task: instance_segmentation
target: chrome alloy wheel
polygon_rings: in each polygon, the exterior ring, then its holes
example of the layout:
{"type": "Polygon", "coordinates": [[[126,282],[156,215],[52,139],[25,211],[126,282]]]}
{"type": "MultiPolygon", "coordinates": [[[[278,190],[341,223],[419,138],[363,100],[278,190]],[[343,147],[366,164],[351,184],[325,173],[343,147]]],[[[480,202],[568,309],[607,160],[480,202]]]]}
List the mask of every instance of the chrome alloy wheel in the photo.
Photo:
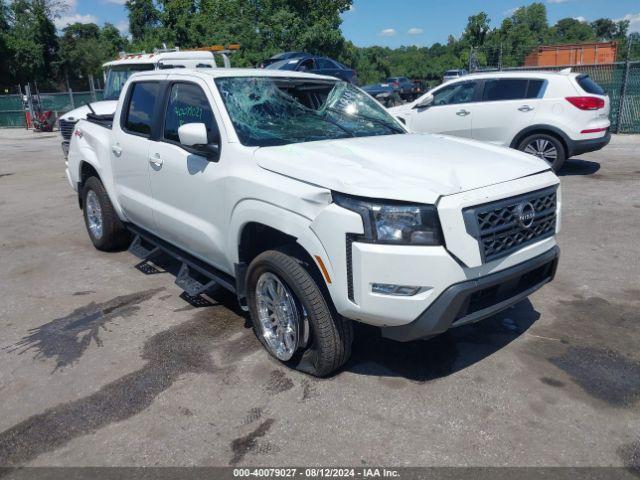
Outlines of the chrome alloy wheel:
{"type": "Polygon", "coordinates": [[[555,146],[551,141],[542,138],[531,141],[525,148],[524,152],[537,156],[551,164],[553,164],[557,158],[558,154],[557,148],[555,146]]]}
{"type": "Polygon", "coordinates": [[[103,234],[103,223],[101,207],[99,200],[96,194],[93,190],[89,190],[86,199],[86,211],[88,227],[93,237],[97,239],[101,238],[103,234]]]}
{"type": "Polygon", "coordinates": [[[302,307],[298,308],[295,298],[287,286],[274,273],[266,272],[259,276],[256,287],[256,302],[260,325],[263,337],[269,349],[279,360],[284,361],[291,359],[298,348],[304,343],[306,319],[306,313],[302,307]]]}

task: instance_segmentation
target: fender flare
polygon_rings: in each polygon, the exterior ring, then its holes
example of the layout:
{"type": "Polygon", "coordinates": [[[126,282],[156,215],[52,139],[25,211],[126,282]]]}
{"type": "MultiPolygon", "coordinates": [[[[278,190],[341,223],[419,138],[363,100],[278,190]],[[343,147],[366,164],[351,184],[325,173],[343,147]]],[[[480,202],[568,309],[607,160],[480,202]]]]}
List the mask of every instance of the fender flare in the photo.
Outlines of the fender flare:
{"type": "Polygon", "coordinates": [[[554,126],[546,124],[535,124],[525,128],[516,134],[510,144],[510,148],[517,149],[519,143],[528,135],[535,132],[540,132],[538,133],[546,132],[550,133],[559,138],[565,149],[566,157],[569,158],[572,152],[572,140],[560,129],[554,126]]]}
{"type": "MultiPolygon", "coordinates": [[[[328,255],[319,239],[311,228],[312,220],[304,216],[262,200],[254,199],[243,199],[236,204],[231,213],[227,238],[228,256],[229,266],[234,267],[239,264],[239,248],[243,229],[250,223],[262,224],[277,230],[296,239],[296,243],[313,259],[318,255],[325,260],[325,265],[331,279],[334,273],[328,260],[328,255]]],[[[331,294],[332,285],[328,284],[328,288],[331,294]]]]}

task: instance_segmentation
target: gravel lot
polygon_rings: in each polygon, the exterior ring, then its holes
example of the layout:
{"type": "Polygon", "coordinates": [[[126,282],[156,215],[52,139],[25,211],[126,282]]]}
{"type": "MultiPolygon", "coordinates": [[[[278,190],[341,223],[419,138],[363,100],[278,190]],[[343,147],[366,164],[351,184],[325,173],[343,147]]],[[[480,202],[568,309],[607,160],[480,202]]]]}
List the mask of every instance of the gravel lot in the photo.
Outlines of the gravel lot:
{"type": "Polygon", "coordinates": [[[640,466],[640,349],[640,137],[616,137],[607,149],[569,161],[562,174],[563,204],[562,256],[556,281],[509,311],[474,326],[459,328],[427,342],[399,344],[377,338],[375,330],[358,328],[353,357],[344,370],[328,380],[318,380],[281,367],[263,351],[232,297],[222,294],[198,308],[183,299],[171,273],[136,270],[136,258],[126,252],[108,254],[95,251],[86,234],[75,194],[67,184],[57,135],[5,130],[0,131],[0,364],[0,465],[50,466],[243,465],[548,466],[640,466]]]}

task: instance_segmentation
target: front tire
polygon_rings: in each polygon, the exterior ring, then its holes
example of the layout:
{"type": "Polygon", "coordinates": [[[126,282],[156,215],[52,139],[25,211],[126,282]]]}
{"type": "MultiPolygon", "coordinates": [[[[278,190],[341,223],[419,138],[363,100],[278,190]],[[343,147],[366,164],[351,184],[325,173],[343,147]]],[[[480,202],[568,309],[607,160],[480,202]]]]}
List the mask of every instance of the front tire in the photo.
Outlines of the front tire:
{"type": "Polygon", "coordinates": [[[96,249],[104,251],[111,251],[121,249],[127,246],[130,241],[130,235],[118,217],[105,189],[101,181],[96,177],[89,177],[83,185],[82,196],[83,214],[87,231],[92,242],[96,249]]]}
{"type": "Polygon", "coordinates": [[[247,293],[251,317],[255,334],[269,353],[289,367],[320,377],[326,376],[334,372],[350,358],[353,335],[353,328],[350,321],[339,316],[309,271],[293,256],[278,250],[270,250],[261,254],[251,262],[247,275],[247,293]]]}
{"type": "Polygon", "coordinates": [[[540,133],[531,135],[522,140],[518,146],[518,150],[537,156],[547,162],[555,172],[559,171],[566,159],[566,152],[562,143],[554,136],[540,133]]]}

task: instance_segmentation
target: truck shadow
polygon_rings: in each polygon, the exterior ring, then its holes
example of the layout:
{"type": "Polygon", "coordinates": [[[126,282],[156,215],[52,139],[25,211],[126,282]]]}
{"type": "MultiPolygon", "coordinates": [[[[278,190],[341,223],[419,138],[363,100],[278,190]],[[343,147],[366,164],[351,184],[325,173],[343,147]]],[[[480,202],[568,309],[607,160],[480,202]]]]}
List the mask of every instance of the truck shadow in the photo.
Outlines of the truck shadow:
{"type": "Polygon", "coordinates": [[[510,309],[475,324],[455,328],[429,340],[402,343],[382,338],[378,329],[362,325],[357,325],[352,357],[343,370],[363,375],[390,377],[402,377],[413,381],[424,382],[442,378],[464,369],[486,358],[507,345],[527,331],[540,316],[529,300],[524,300],[510,309]]]}
{"type": "MultiPolygon", "coordinates": [[[[358,323],[354,323],[355,333],[352,356],[342,370],[364,375],[391,377],[403,377],[413,381],[425,382],[447,376],[470,366],[493,354],[526,332],[540,316],[528,299],[507,310],[475,324],[455,328],[429,340],[404,343],[382,338],[379,329],[358,323]]],[[[243,312],[239,307],[235,296],[223,290],[208,294],[207,298],[238,316],[244,318],[244,329],[252,328],[248,312],[243,312]]],[[[158,273],[168,273],[173,276],[177,275],[179,263],[172,259],[164,256],[160,256],[152,263],[159,269],[158,273]]],[[[207,302],[199,304],[184,294],[180,297],[191,305],[184,308],[195,308],[211,306],[207,302]]]]}

